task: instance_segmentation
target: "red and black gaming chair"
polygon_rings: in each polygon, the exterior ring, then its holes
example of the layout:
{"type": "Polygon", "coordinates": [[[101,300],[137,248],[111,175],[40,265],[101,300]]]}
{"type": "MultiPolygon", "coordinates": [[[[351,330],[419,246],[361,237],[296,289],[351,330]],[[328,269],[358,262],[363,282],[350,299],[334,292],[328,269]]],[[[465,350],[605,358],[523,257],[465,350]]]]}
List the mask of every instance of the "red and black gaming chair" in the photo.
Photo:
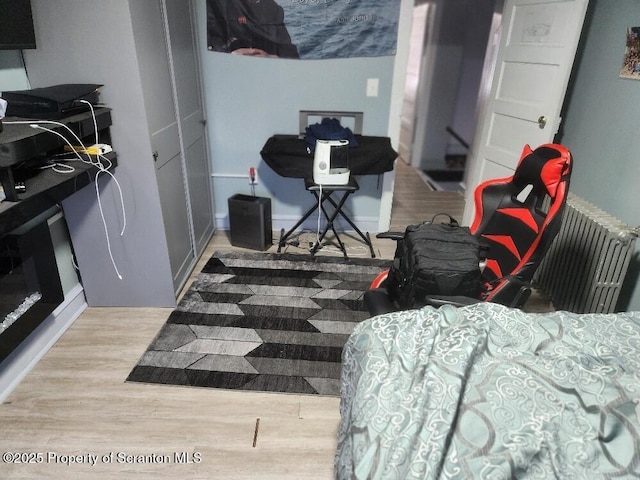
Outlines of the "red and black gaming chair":
{"type": "MultiPolygon", "coordinates": [[[[448,303],[460,305],[481,301],[488,301],[518,308],[523,307],[531,292],[530,283],[536,270],[560,228],[562,213],[567,197],[572,166],[572,155],[566,147],[556,144],[545,144],[533,150],[526,145],[513,176],[486,181],[478,186],[474,192],[475,214],[470,230],[487,249],[485,266],[482,273],[482,285],[480,299],[469,299],[434,297],[429,299],[429,303],[436,306],[448,303]]],[[[365,293],[365,303],[371,314],[377,314],[394,310],[392,300],[384,288],[384,273],[372,283],[372,288],[365,293]]],[[[385,238],[398,238],[390,235],[385,238]]]]}

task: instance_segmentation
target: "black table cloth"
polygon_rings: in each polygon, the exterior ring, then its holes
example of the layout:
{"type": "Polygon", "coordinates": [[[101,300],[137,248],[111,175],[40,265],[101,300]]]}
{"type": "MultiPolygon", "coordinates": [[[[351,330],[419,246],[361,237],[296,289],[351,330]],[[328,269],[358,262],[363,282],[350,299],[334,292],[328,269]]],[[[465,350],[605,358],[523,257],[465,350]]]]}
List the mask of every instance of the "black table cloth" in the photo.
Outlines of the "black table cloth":
{"type": "MultiPolygon", "coordinates": [[[[261,151],[261,156],[270,168],[283,177],[296,178],[310,178],[313,174],[313,154],[308,151],[304,138],[300,138],[295,135],[274,135],[268,139],[261,151]]],[[[386,137],[355,135],[359,146],[349,150],[349,167],[352,175],[377,175],[392,170],[394,162],[398,155],[391,145],[390,139],[386,137]]]]}

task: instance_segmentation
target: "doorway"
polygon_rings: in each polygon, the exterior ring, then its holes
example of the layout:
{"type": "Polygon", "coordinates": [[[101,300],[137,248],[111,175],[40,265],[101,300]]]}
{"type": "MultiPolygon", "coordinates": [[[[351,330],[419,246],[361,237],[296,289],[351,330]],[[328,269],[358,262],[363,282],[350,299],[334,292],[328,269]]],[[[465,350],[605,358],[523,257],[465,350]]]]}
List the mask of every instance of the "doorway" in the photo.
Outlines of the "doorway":
{"type": "Polygon", "coordinates": [[[401,117],[399,152],[401,159],[415,169],[431,189],[438,191],[455,191],[464,195],[467,152],[474,136],[477,120],[477,110],[482,94],[487,92],[482,85],[490,80],[492,71],[491,56],[493,40],[499,28],[503,0],[417,0],[414,6],[411,39],[401,117]]]}

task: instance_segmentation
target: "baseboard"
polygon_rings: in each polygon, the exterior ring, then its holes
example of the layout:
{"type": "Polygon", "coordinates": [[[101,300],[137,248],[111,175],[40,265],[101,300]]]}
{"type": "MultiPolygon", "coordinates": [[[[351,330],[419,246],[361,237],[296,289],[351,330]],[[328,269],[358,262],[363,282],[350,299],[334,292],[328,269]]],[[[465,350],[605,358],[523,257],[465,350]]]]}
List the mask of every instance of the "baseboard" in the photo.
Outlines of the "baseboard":
{"type": "Polygon", "coordinates": [[[5,359],[0,364],[0,404],[2,403],[45,354],[74,322],[87,307],[84,291],[81,285],[77,283],[65,297],[64,302],[59,306],[5,359]]]}
{"type": "MultiPolygon", "coordinates": [[[[302,215],[298,216],[286,215],[277,215],[272,217],[272,231],[279,231],[284,228],[286,232],[295,225],[302,215]]],[[[378,232],[379,221],[378,217],[356,217],[352,219],[359,229],[364,232],[378,232]]],[[[299,230],[310,230],[315,231],[318,226],[318,220],[317,213],[313,213],[299,228],[299,230]]],[[[216,224],[217,230],[229,231],[229,222],[227,214],[216,215],[216,224]]],[[[335,222],[336,228],[339,232],[350,232],[354,231],[352,227],[341,218],[335,222]]],[[[320,224],[323,229],[325,224],[323,217],[320,224]]]]}

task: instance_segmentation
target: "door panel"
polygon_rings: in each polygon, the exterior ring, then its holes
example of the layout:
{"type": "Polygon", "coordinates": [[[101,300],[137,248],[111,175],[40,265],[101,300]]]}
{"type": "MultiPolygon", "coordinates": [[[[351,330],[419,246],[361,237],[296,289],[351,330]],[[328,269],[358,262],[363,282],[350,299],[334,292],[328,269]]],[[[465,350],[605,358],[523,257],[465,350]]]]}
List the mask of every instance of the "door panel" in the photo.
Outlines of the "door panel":
{"type": "Polygon", "coordinates": [[[181,283],[182,277],[188,273],[187,269],[194,258],[192,250],[189,221],[182,178],[182,164],[180,155],[177,155],[156,170],[156,176],[160,193],[160,200],[167,239],[171,268],[175,287],[178,288],[181,283]]]}
{"type": "Polygon", "coordinates": [[[503,165],[508,168],[515,168],[513,152],[521,152],[524,144],[529,144],[536,145],[544,142],[546,138],[545,133],[536,126],[531,129],[530,121],[516,116],[494,114],[491,121],[490,129],[488,133],[488,140],[485,149],[492,154],[488,157],[494,161],[503,165]]]}
{"type": "Polygon", "coordinates": [[[188,204],[193,231],[193,239],[196,256],[201,253],[214,229],[209,167],[206,144],[204,113],[201,93],[200,76],[195,39],[192,26],[193,14],[193,3],[181,0],[165,0],[167,29],[170,42],[170,53],[172,60],[172,71],[175,81],[176,108],[180,125],[180,131],[184,155],[188,204]]]}
{"type": "Polygon", "coordinates": [[[189,193],[191,201],[194,238],[197,253],[201,252],[206,246],[213,228],[211,206],[211,195],[210,184],[207,165],[206,146],[204,141],[204,137],[200,137],[198,140],[192,143],[186,152],[186,159],[191,168],[188,168],[188,177],[189,193]]]}
{"type": "Polygon", "coordinates": [[[172,98],[172,87],[171,74],[167,59],[161,6],[159,1],[145,2],[130,1],[130,8],[134,23],[134,35],[138,61],[143,87],[142,92],[144,99],[148,126],[152,135],[163,130],[169,125],[176,122],[176,115],[172,98]]]}
{"type": "Polygon", "coordinates": [[[576,7],[575,2],[571,1],[558,2],[557,0],[546,1],[528,1],[514,5],[511,25],[506,43],[507,46],[530,45],[538,45],[563,47],[571,40],[573,27],[565,28],[565,23],[575,25],[572,16],[576,7]]]}
{"type": "Polygon", "coordinates": [[[200,141],[203,137],[203,120],[200,109],[196,111],[192,111],[189,115],[184,116],[181,120],[182,124],[183,143],[189,146],[200,141]]]}
{"type": "Polygon", "coordinates": [[[484,177],[489,179],[509,177],[512,173],[512,170],[499,164],[487,159],[487,161],[483,162],[483,171],[482,173],[484,177]]]}
{"type": "Polygon", "coordinates": [[[180,147],[178,125],[174,117],[174,122],[165,126],[157,131],[151,132],[151,143],[155,159],[155,166],[156,170],[160,168],[170,161],[180,153],[180,147]]]}
{"type": "Polygon", "coordinates": [[[469,172],[467,177],[466,202],[463,222],[468,225],[473,217],[473,193],[476,186],[483,181],[515,170],[525,143],[535,148],[541,144],[552,142],[560,124],[560,113],[589,0],[506,0],[503,11],[500,40],[490,92],[484,108],[479,117],[479,127],[469,155],[469,172]]]}
{"type": "MultiPolygon", "coordinates": [[[[192,239],[189,205],[186,188],[186,174],[183,159],[185,147],[182,143],[180,114],[176,100],[176,89],[180,81],[185,81],[184,77],[176,79],[174,73],[173,62],[178,62],[183,52],[179,47],[176,51],[169,47],[171,41],[179,42],[179,37],[172,38],[167,30],[164,0],[157,0],[142,2],[131,0],[130,7],[135,26],[134,33],[137,53],[143,89],[147,121],[150,135],[166,238],[174,288],[177,294],[195,263],[195,256],[192,239]]],[[[184,12],[173,14],[180,18],[184,17],[184,12]]]]}
{"type": "Polygon", "coordinates": [[[528,107],[534,105],[543,105],[551,92],[552,85],[555,83],[558,73],[558,69],[557,65],[547,65],[532,63],[525,64],[521,63],[508,61],[503,63],[501,75],[501,80],[496,95],[497,101],[503,101],[506,103],[502,107],[507,109],[512,102],[516,108],[519,104],[528,107]]]}

